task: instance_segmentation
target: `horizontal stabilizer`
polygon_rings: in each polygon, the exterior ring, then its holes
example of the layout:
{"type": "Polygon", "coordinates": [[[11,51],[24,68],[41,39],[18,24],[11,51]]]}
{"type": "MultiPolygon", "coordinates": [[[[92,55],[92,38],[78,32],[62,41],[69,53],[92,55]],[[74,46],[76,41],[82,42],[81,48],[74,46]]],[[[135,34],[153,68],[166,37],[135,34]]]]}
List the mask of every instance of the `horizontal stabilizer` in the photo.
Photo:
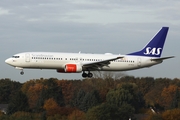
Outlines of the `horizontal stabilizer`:
{"type": "Polygon", "coordinates": [[[174,58],[176,56],[171,56],[169,57],[157,58],[150,59],[153,61],[161,61],[167,59],[174,58]]]}

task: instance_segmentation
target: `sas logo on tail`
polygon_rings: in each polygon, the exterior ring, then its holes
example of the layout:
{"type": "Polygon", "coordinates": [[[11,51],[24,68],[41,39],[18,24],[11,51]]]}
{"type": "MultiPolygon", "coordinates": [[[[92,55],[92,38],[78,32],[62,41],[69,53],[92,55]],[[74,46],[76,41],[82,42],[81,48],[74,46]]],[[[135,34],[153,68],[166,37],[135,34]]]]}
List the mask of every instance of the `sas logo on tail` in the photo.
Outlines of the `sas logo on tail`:
{"type": "Polygon", "coordinates": [[[151,55],[149,54],[156,55],[160,55],[162,48],[155,48],[147,47],[146,50],[146,52],[144,52],[144,55],[151,55]]]}

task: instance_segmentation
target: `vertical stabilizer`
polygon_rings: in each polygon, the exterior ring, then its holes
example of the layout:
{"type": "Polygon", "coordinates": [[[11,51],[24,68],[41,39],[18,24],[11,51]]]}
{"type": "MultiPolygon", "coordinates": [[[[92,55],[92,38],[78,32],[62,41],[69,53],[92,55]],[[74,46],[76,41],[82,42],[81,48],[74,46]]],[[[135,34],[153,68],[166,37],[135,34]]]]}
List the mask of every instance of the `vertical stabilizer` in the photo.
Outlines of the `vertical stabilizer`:
{"type": "Polygon", "coordinates": [[[163,50],[164,45],[168,31],[169,27],[162,27],[160,31],[151,39],[153,40],[149,40],[151,41],[141,50],[140,51],[128,54],[129,55],[145,56],[150,57],[160,57],[163,50]]]}

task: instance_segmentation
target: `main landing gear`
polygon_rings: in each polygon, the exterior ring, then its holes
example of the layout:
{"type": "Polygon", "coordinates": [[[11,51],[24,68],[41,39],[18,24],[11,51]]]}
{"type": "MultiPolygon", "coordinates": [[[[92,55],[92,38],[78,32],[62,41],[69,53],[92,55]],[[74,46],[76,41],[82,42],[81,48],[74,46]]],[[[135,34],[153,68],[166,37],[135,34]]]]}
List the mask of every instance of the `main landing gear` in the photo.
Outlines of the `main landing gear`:
{"type": "Polygon", "coordinates": [[[93,74],[89,71],[88,73],[84,73],[86,72],[84,71],[83,70],[82,77],[86,78],[87,77],[91,78],[92,76],[93,78],[93,74]]]}

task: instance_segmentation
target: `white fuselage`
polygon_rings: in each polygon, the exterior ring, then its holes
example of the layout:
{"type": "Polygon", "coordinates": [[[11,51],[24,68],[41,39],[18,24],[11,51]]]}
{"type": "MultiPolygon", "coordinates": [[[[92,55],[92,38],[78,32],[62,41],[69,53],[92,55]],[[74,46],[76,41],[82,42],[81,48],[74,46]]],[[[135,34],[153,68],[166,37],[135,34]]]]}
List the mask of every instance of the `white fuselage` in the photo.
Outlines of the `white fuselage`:
{"type": "MultiPolygon", "coordinates": [[[[107,71],[123,71],[137,69],[145,67],[149,67],[153,65],[161,63],[163,61],[152,61],[150,57],[137,56],[127,55],[115,55],[107,53],[108,54],[94,54],[74,53],[64,53],[46,52],[24,52],[26,53],[21,53],[17,54],[12,57],[7,59],[6,62],[12,66],[16,67],[18,69],[28,68],[39,69],[64,69],[66,64],[79,64],[83,66],[84,63],[89,63],[98,61],[102,61],[107,59],[114,58],[119,56],[123,56],[123,58],[111,61],[109,65],[101,67],[102,68],[97,69],[98,67],[95,69],[90,68],[90,69],[87,70],[94,71],[94,70],[107,71]]],[[[87,69],[86,69],[82,67],[82,71],[86,71],[87,69]]]]}
{"type": "Polygon", "coordinates": [[[147,45],[140,50],[139,51],[130,53],[126,55],[114,55],[110,53],[102,54],[95,54],[73,53],[66,53],[44,52],[26,52],[17,54],[6,60],[4,61],[8,64],[15,67],[16,69],[20,69],[21,70],[20,74],[22,75],[24,74],[23,70],[24,68],[41,69],[56,69],[57,72],[62,73],[74,73],[83,72],[81,77],[93,77],[93,75],[90,71],[124,71],[138,69],[146,67],[148,67],[161,63],[166,59],[172,58],[175,56],[165,57],[161,57],[161,55],[166,38],[166,37],[169,27],[162,27],[159,31],[148,43],[147,45]],[[87,71],[88,73],[85,72],[87,71]]]}

